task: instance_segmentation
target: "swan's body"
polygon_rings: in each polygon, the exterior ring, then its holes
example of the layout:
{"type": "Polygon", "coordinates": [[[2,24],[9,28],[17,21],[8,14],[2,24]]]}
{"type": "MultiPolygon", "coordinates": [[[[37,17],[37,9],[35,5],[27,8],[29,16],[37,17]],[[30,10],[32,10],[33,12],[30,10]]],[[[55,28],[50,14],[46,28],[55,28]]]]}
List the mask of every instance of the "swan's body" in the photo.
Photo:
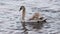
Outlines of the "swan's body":
{"type": "MultiPolygon", "coordinates": [[[[37,12],[35,13],[34,14],[29,20],[33,20],[31,21],[36,20],[41,20],[44,21],[42,19],[44,18],[42,17],[41,16],[39,12],[37,12]]],[[[19,11],[22,10],[22,21],[25,21],[25,7],[23,6],[22,5],[19,11]]]]}
{"type": "Polygon", "coordinates": [[[38,12],[34,13],[34,15],[28,20],[37,20],[42,17],[40,13],[38,12]]]}

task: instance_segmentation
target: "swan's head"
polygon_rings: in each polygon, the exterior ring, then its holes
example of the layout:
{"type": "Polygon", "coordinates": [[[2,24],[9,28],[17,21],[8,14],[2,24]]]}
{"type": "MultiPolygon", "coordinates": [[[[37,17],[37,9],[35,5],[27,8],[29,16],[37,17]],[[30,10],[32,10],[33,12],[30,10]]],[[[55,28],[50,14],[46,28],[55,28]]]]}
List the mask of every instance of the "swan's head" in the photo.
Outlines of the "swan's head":
{"type": "Polygon", "coordinates": [[[23,6],[21,6],[19,10],[20,11],[26,8],[23,6]]]}

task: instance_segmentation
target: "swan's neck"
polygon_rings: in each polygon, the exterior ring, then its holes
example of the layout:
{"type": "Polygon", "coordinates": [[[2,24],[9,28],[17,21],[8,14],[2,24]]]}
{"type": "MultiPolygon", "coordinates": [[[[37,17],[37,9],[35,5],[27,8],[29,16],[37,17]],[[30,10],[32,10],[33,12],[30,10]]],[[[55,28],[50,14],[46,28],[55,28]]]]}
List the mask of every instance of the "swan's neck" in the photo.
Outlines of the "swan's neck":
{"type": "Polygon", "coordinates": [[[22,20],[25,20],[25,7],[22,11],[22,20]]]}

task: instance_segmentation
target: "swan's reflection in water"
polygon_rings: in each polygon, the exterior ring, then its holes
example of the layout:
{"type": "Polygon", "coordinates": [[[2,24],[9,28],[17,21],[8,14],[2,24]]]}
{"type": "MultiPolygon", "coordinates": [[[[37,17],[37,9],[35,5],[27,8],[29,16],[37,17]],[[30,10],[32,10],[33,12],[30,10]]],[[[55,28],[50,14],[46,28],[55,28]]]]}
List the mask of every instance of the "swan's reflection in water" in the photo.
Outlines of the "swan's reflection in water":
{"type": "Polygon", "coordinates": [[[33,29],[42,29],[40,28],[44,25],[41,23],[36,23],[33,25],[33,29]]]}
{"type": "MultiPolygon", "coordinates": [[[[29,25],[32,26],[32,28],[38,30],[42,28],[44,23],[46,22],[42,23],[38,23],[40,22],[36,23],[34,23],[29,25]]],[[[29,24],[27,24],[24,22],[22,22],[23,29],[24,31],[23,32],[24,34],[28,34],[29,29],[26,28],[26,24],[28,27],[29,24]]]]}
{"type": "Polygon", "coordinates": [[[23,32],[24,34],[28,34],[28,31],[27,33],[28,29],[24,26],[26,26],[25,22],[22,22],[23,29],[24,31],[23,32]]]}

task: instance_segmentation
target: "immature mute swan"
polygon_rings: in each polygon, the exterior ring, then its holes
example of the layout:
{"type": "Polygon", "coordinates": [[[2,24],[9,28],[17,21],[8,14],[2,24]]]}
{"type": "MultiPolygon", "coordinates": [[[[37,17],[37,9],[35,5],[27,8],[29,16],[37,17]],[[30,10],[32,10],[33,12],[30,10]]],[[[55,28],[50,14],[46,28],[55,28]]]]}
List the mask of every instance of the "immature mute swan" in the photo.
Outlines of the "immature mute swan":
{"type": "MultiPolygon", "coordinates": [[[[39,14],[39,12],[37,12],[35,13],[34,14],[29,20],[38,20],[38,19],[42,20],[44,18],[40,16],[42,15],[39,14]]],[[[22,10],[22,20],[25,21],[25,7],[23,6],[21,6],[19,10],[19,11],[22,10]]],[[[44,19],[43,21],[45,21],[44,19]]]]}

